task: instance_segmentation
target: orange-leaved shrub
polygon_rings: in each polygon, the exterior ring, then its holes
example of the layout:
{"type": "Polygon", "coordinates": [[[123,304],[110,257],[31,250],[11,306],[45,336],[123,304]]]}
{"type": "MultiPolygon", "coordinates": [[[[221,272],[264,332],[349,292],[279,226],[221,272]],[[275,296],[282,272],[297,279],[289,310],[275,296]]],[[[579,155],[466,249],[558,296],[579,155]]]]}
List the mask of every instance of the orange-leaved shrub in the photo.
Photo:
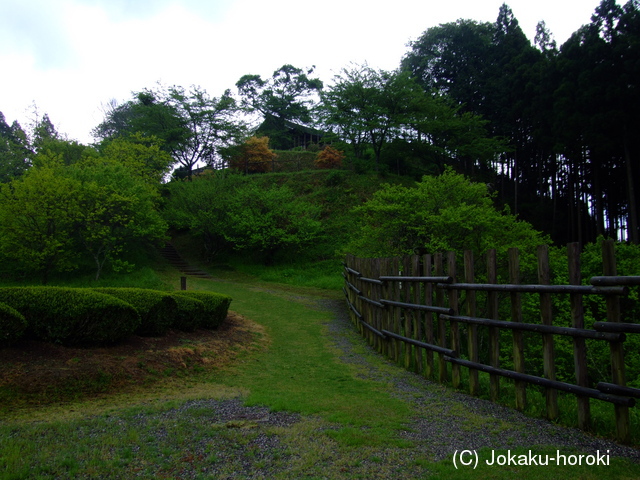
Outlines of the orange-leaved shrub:
{"type": "Polygon", "coordinates": [[[272,162],[278,155],[269,148],[269,137],[264,136],[260,137],[252,136],[245,141],[240,147],[239,152],[230,159],[230,166],[235,169],[247,173],[262,173],[271,171],[272,162]]]}
{"type": "Polygon", "coordinates": [[[329,145],[326,145],[324,149],[319,152],[314,163],[317,168],[324,169],[340,168],[342,165],[342,161],[345,156],[343,152],[336,149],[329,145]]]}

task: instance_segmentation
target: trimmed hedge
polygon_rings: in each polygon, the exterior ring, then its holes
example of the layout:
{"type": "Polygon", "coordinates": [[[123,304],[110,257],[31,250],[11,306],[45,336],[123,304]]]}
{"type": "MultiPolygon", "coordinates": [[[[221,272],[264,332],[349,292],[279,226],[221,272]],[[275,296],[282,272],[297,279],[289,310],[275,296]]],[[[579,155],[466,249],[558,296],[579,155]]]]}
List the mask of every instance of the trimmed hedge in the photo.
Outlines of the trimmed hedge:
{"type": "Polygon", "coordinates": [[[27,323],[27,331],[41,340],[68,345],[91,345],[112,343],[132,334],[140,324],[140,316],[132,305],[116,298],[90,289],[55,287],[0,287],[0,301],[8,304],[23,315],[27,323]]]}
{"type": "Polygon", "coordinates": [[[0,344],[13,342],[19,339],[23,334],[27,328],[27,324],[26,320],[22,314],[10,306],[5,303],[0,303],[0,344]]]}
{"type": "Polygon", "coordinates": [[[136,334],[143,336],[160,336],[165,335],[174,322],[174,320],[178,312],[178,306],[172,295],[166,292],[151,289],[133,288],[96,288],[95,291],[115,297],[132,305],[138,312],[141,318],[141,323],[135,331],[136,334]]]}
{"type": "Polygon", "coordinates": [[[217,293],[198,291],[181,291],[173,293],[176,295],[182,295],[202,301],[205,306],[205,310],[203,318],[199,323],[199,327],[211,329],[217,328],[223,322],[227,315],[229,306],[232,300],[231,297],[217,293]]]}
{"type": "Polygon", "coordinates": [[[173,294],[172,296],[177,304],[178,310],[173,322],[172,327],[178,330],[185,331],[193,331],[198,328],[199,328],[205,317],[205,304],[200,300],[184,295],[177,295],[173,294]]]}

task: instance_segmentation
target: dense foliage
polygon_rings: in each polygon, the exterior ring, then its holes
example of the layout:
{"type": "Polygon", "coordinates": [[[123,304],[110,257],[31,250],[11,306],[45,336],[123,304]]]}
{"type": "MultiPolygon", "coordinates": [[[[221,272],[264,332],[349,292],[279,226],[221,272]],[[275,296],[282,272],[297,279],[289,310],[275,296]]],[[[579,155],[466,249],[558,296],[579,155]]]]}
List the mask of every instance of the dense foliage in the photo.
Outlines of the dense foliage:
{"type": "Polygon", "coordinates": [[[534,230],[525,222],[518,221],[514,215],[496,210],[486,185],[472,182],[449,169],[437,177],[426,176],[413,187],[386,185],[364,204],[354,209],[354,215],[359,221],[360,229],[347,249],[361,256],[373,257],[411,254],[417,251],[430,252],[471,250],[479,257],[490,248],[498,248],[502,254],[509,248],[518,246],[524,249],[532,249],[543,243],[549,243],[549,239],[534,230]]]}
{"type": "Polygon", "coordinates": [[[176,302],[169,293],[160,291],[136,288],[95,288],[97,292],[113,296],[132,305],[137,311],[140,316],[141,321],[134,333],[144,336],[161,336],[166,334],[169,328],[173,325],[174,319],[177,315],[178,309],[176,302]]]}
{"type": "Polygon", "coordinates": [[[27,328],[27,323],[23,315],[12,307],[4,303],[0,302],[0,345],[4,345],[9,344],[21,337],[27,328]]]}
{"type": "Polygon", "coordinates": [[[112,296],[96,292],[90,289],[79,289],[56,287],[0,287],[0,302],[8,304],[23,315],[27,322],[27,333],[41,340],[68,345],[97,345],[115,342],[133,333],[140,323],[138,312],[129,304],[112,296]]]}
{"type": "Polygon", "coordinates": [[[174,293],[174,296],[184,296],[198,300],[204,304],[203,316],[199,318],[198,325],[202,328],[208,328],[213,329],[219,327],[227,316],[228,309],[232,300],[230,296],[210,292],[194,291],[182,291],[174,293]]]}
{"type": "Polygon", "coordinates": [[[164,212],[169,224],[176,229],[189,229],[192,233],[201,237],[208,256],[212,257],[224,251],[234,250],[243,252],[268,263],[273,261],[275,255],[284,250],[293,253],[311,244],[321,233],[321,225],[318,219],[319,211],[317,207],[299,198],[286,186],[271,185],[263,188],[244,176],[217,173],[187,182],[175,182],[168,185],[164,212]]]}

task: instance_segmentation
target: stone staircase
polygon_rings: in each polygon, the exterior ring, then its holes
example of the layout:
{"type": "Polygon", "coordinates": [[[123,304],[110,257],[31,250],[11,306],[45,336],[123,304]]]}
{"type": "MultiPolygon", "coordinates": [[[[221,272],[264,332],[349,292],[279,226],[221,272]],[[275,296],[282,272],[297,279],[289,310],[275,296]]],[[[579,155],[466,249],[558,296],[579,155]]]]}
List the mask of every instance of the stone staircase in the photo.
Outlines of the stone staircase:
{"type": "Polygon", "coordinates": [[[190,265],[187,261],[183,259],[173,245],[167,242],[164,247],[159,250],[161,255],[174,267],[186,276],[211,279],[213,278],[210,274],[190,265]]]}

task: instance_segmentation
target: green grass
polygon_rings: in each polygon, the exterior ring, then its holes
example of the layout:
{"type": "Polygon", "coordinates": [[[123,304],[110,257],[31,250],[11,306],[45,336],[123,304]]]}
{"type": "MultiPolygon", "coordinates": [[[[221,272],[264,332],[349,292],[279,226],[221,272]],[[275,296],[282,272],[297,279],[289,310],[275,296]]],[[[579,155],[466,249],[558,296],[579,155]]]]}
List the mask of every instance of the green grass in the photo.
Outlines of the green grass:
{"type": "MultiPolygon", "coordinates": [[[[0,422],[0,479],[107,478],[174,478],[183,474],[198,478],[231,478],[245,467],[273,479],[308,478],[350,479],[399,478],[549,478],[637,478],[638,466],[627,461],[614,459],[608,467],[490,467],[482,463],[477,470],[455,470],[452,457],[437,462],[420,452],[421,446],[402,439],[397,434],[415,412],[407,402],[394,396],[390,384],[359,377],[360,368],[343,362],[325,328],[332,315],[322,307],[322,301],[339,298],[337,292],[262,282],[236,271],[219,271],[227,277],[219,281],[188,279],[189,289],[214,291],[232,296],[231,309],[263,325],[269,346],[242,354],[232,368],[175,382],[173,390],[160,390],[148,397],[115,397],[110,401],[102,401],[97,409],[86,403],[36,410],[22,417],[0,422]],[[302,413],[301,420],[289,427],[262,427],[250,419],[220,423],[206,407],[185,405],[187,400],[240,397],[248,405],[267,405],[271,410],[302,413]]],[[[368,349],[354,331],[345,334],[357,354],[363,354],[375,367],[393,374],[398,367],[388,364],[368,349]]],[[[163,285],[179,287],[179,274],[167,269],[158,271],[157,278],[163,285]]],[[[456,409],[446,397],[434,409],[456,409]]],[[[472,435],[475,420],[471,417],[463,426],[472,435]]],[[[537,448],[535,454],[556,451],[537,448]]],[[[482,451],[481,458],[489,458],[490,452],[482,451]]],[[[458,405],[461,417],[465,410],[458,405]]]]}

